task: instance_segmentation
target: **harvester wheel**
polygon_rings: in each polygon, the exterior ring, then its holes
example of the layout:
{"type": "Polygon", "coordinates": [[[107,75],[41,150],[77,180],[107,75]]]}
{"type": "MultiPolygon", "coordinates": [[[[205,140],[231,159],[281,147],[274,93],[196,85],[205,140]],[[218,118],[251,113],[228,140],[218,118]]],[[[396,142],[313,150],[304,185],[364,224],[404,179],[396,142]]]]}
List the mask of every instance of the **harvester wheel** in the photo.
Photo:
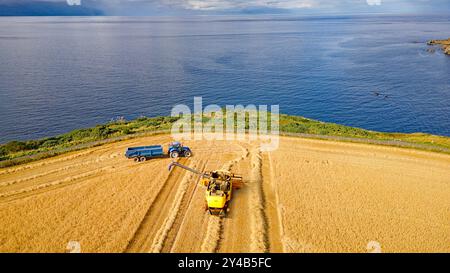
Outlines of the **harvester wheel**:
{"type": "Polygon", "coordinates": [[[171,158],[178,158],[179,157],[179,153],[175,151],[170,154],[171,158]]]}

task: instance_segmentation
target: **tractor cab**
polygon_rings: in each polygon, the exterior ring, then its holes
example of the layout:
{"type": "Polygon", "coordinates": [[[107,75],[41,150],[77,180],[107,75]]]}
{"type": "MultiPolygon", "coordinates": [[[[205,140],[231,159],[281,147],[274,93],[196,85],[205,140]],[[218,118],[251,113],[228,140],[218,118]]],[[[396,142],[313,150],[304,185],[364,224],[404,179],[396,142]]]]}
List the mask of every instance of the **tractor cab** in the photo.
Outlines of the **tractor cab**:
{"type": "Polygon", "coordinates": [[[186,157],[191,157],[192,155],[190,148],[182,145],[181,142],[173,142],[169,144],[168,153],[171,158],[186,157]]]}
{"type": "Polygon", "coordinates": [[[170,148],[181,148],[183,145],[182,146],[181,142],[172,142],[169,144],[170,148]]]}

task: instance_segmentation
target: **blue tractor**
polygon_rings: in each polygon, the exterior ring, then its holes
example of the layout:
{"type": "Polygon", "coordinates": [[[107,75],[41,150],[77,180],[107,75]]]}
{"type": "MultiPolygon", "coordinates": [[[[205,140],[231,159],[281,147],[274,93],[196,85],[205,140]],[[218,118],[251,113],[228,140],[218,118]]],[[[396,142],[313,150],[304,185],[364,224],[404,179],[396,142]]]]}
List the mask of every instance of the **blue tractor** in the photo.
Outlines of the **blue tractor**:
{"type": "Polygon", "coordinates": [[[179,142],[173,142],[169,144],[168,153],[168,154],[171,158],[186,157],[190,157],[192,156],[192,152],[189,147],[184,146],[179,142]]]}
{"type": "MultiPolygon", "coordinates": [[[[148,160],[146,159],[159,158],[164,157],[164,151],[162,145],[156,145],[152,146],[131,147],[126,150],[125,156],[130,159],[134,159],[137,162],[142,162],[148,160]]],[[[171,158],[186,157],[192,157],[192,152],[189,147],[184,146],[179,142],[174,142],[169,144],[167,153],[171,158]]]]}

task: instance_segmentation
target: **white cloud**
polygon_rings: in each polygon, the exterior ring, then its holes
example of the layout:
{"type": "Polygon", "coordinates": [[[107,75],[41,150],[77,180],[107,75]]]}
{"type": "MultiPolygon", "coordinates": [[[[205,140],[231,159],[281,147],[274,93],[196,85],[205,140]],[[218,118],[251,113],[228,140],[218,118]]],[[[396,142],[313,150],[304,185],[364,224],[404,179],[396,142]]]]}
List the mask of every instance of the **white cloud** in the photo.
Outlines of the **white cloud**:
{"type": "Polygon", "coordinates": [[[71,6],[77,5],[77,6],[81,5],[81,0],[66,0],[67,4],[71,6]]]}
{"type": "MultiPolygon", "coordinates": [[[[336,11],[344,12],[373,10],[396,11],[414,11],[434,10],[441,11],[450,10],[450,0],[19,0],[24,2],[35,1],[45,1],[75,3],[82,1],[82,5],[93,6],[100,8],[111,10],[125,10],[129,9],[148,10],[166,10],[209,11],[244,10],[250,8],[284,9],[289,10],[300,10],[304,9],[336,11]]],[[[0,3],[10,2],[15,3],[20,2],[17,0],[0,0],[0,3]]]]}
{"type": "Polygon", "coordinates": [[[252,7],[274,8],[285,9],[295,9],[308,8],[315,7],[318,1],[314,0],[163,0],[164,3],[174,6],[178,6],[186,9],[199,10],[215,10],[238,9],[242,9],[252,7]]]}
{"type": "MultiPolygon", "coordinates": [[[[242,9],[252,7],[272,8],[283,9],[293,9],[316,8],[342,7],[346,6],[350,8],[354,6],[378,6],[382,4],[382,0],[153,0],[156,1],[160,1],[165,4],[172,6],[181,7],[185,9],[198,10],[215,10],[238,9],[242,9]]],[[[393,3],[404,2],[407,0],[383,0],[386,2],[393,3]]],[[[425,0],[411,0],[408,2],[422,2],[425,0]]]]}
{"type": "Polygon", "coordinates": [[[367,0],[367,4],[371,6],[377,6],[381,5],[382,1],[380,0],[367,0]]]}

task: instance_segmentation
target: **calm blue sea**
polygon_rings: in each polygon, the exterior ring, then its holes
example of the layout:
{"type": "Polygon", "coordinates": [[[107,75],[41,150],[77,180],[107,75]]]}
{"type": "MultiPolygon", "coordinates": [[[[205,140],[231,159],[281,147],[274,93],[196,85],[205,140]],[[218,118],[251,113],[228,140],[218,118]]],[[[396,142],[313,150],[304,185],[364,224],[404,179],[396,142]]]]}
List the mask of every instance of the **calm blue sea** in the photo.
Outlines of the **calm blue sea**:
{"type": "Polygon", "coordinates": [[[194,96],[203,96],[204,104],[279,104],[281,112],[368,129],[392,132],[424,132],[450,136],[450,58],[438,51],[434,54],[427,51],[426,40],[450,37],[450,17],[401,16],[276,17],[217,17],[133,17],[51,17],[0,18],[0,142],[41,138],[107,122],[119,115],[131,119],[141,116],[169,115],[172,107],[180,103],[192,105],[194,96]]]}

